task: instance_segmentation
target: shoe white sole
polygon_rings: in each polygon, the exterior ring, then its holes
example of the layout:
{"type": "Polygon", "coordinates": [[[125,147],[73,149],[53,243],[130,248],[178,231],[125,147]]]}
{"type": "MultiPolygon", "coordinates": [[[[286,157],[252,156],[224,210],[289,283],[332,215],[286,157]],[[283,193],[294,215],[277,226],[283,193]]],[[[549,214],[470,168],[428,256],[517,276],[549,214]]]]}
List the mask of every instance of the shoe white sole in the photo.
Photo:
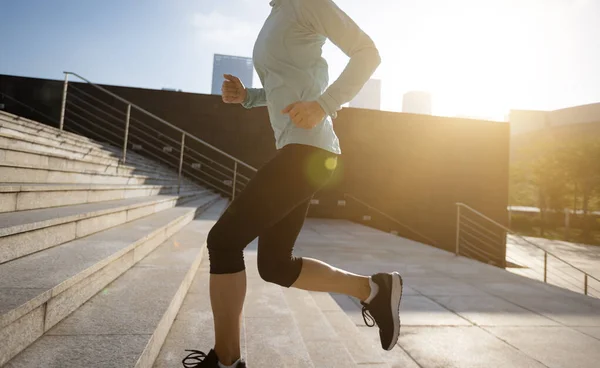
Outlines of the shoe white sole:
{"type": "Polygon", "coordinates": [[[397,342],[399,337],[400,323],[399,311],[400,303],[402,297],[403,287],[403,283],[401,278],[398,272],[392,272],[392,278],[391,305],[391,311],[393,318],[394,327],[394,331],[391,342],[387,349],[388,351],[393,349],[397,342]]]}

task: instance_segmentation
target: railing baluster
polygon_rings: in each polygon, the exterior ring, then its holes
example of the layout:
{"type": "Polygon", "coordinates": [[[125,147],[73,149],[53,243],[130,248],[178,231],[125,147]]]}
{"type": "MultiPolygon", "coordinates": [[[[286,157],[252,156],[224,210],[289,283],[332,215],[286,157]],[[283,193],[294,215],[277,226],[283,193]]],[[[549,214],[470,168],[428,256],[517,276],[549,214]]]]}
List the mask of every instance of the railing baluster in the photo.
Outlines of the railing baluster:
{"type": "Polygon", "coordinates": [[[64,123],[66,108],[67,93],[68,87],[68,75],[66,72],[64,81],[62,99],[61,105],[61,109],[59,125],[59,129],[62,131],[64,127],[64,123]]]}
{"type": "Polygon", "coordinates": [[[122,157],[122,162],[124,163],[126,162],[127,148],[129,132],[130,119],[131,111],[131,104],[127,105],[126,117],[125,126],[124,139],[122,157]]]}
{"type": "Polygon", "coordinates": [[[457,257],[459,255],[460,233],[460,229],[461,211],[461,205],[457,206],[457,223],[456,238],[455,253],[457,257]]]}
{"type": "MultiPolygon", "coordinates": [[[[580,268],[564,260],[552,252],[542,247],[522,236],[516,233],[509,228],[495,221],[489,217],[474,209],[469,206],[462,203],[456,203],[459,208],[457,212],[460,213],[460,208],[464,207],[468,211],[480,217],[477,218],[483,219],[499,228],[504,230],[508,234],[510,234],[525,244],[515,243],[515,246],[522,246],[527,245],[544,252],[543,267],[543,282],[552,284],[561,285],[549,279],[549,267],[548,263],[550,257],[561,262],[570,267],[574,271],[578,272],[584,276],[583,294],[589,295],[590,291],[589,280],[591,279],[600,282],[600,279],[589,274],[580,268]]],[[[466,224],[462,224],[459,217],[457,220],[457,239],[456,252],[460,252],[459,245],[461,239],[458,235],[465,234],[470,234],[464,230],[467,229],[466,224]]],[[[555,268],[556,275],[552,278],[559,277],[560,272],[563,272],[566,276],[575,277],[564,271],[560,268],[555,268]]],[[[570,212],[566,209],[566,215],[565,222],[566,227],[570,227],[570,212]]],[[[506,253],[507,250],[505,246],[505,250],[504,258],[506,263],[510,256],[506,253]]],[[[462,240],[464,245],[464,238],[462,240]]]]}
{"type": "Polygon", "coordinates": [[[179,165],[178,184],[178,194],[180,194],[182,175],[183,161],[184,157],[185,141],[186,134],[184,133],[182,134],[181,145],[180,158],[179,165]]]}
{"type": "Polygon", "coordinates": [[[233,186],[232,195],[232,200],[236,199],[235,198],[236,191],[236,187],[237,175],[238,165],[237,161],[235,161],[234,168],[233,183],[232,188],[233,186]]]}
{"type": "Polygon", "coordinates": [[[547,283],[547,269],[548,253],[546,252],[544,252],[544,282],[547,283]]]}

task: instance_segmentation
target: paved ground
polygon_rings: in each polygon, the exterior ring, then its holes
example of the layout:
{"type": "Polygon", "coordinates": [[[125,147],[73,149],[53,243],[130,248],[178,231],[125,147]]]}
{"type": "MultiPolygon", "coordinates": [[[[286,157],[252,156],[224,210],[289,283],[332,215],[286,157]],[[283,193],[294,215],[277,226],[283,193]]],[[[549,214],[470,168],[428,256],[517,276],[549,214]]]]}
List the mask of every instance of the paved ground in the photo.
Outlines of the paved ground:
{"type": "MultiPolygon", "coordinates": [[[[296,254],[314,257],[354,272],[368,274],[376,272],[397,270],[404,276],[405,294],[401,307],[402,329],[398,347],[384,356],[392,367],[405,368],[533,367],[596,368],[600,367],[600,300],[588,297],[464,258],[427,246],[345,221],[309,219],[299,238],[296,254]]],[[[343,296],[334,297],[358,326],[364,325],[356,300],[343,296]]],[[[361,326],[360,331],[376,339],[377,331],[361,326]]]]}
{"type": "MultiPolygon", "coordinates": [[[[600,246],[593,246],[539,238],[529,237],[525,238],[583,271],[600,280],[600,246]]],[[[507,260],[524,268],[511,268],[512,272],[542,281],[544,277],[544,251],[534,247],[518,237],[508,235],[507,241],[507,260]]],[[[584,292],[585,282],[583,273],[553,257],[548,257],[546,278],[548,282],[580,293],[584,292]]],[[[588,277],[588,294],[600,298],[600,282],[588,277]]]]}

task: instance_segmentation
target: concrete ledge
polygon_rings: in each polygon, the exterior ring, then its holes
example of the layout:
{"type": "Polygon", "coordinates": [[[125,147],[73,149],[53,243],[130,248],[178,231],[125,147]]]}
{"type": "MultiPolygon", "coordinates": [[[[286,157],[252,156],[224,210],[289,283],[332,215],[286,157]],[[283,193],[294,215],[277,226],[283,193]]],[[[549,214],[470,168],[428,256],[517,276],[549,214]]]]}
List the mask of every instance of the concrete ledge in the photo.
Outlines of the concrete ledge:
{"type": "MultiPolygon", "coordinates": [[[[89,203],[93,203],[131,198],[135,198],[160,195],[176,194],[178,190],[177,185],[93,185],[89,184],[73,185],[64,184],[16,185],[0,185],[0,213],[48,208],[89,203]]],[[[181,186],[181,193],[199,190],[199,186],[187,184],[181,186]]]]}
{"type": "MultiPolygon", "coordinates": [[[[74,142],[72,149],[80,151],[86,156],[96,157],[96,152],[91,152],[90,149],[95,148],[101,149],[97,153],[102,156],[106,154],[106,158],[119,161],[121,153],[121,147],[116,147],[110,144],[101,143],[86,137],[65,131],[61,131],[53,127],[26,119],[20,118],[11,114],[4,116],[0,113],[0,136],[3,136],[2,127],[20,133],[20,139],[26,141],[50,148],[55,148],[69,150],[66,146],[64,142],[74,142]],[[48,140],[44,146],[38,139],[42,134],[48,140]]],[[[141,166],[151,168],[157,168],[161,170],[166,170],[172,173],[174,169],[157,162],[153,159],[147,157],[130,150],[128,153],[128,163],[133,163],[133,166],[141,166]]]]}
{"type": "MultiPolygon", "coordinates": [[[[354,360],[351,353],[343,343],[344,341],[339,331],[335,331],[312,298],[309,292],[302,290],[290,288],[291,289],[282,289],[286,301],[301,335],[312,362],[315,367],[331,367],[335,366],[344,367],[351,367],[356,365],[357,361],[354,360]]],[[[381,357],[375,359],[367,360],[367,363],[382,363],[381,357]]]]}
{"type": "MultiPolygon", "coordinates": [[[[0,266],[0,302],[7,304],[9,299],[9,305],[0,305],[0,336],[10,336],[1,351],[5,362],[39,337],[39,333],[27,333],[32,329],[16,328],[27,318],[38,320],[38,309],[43,308],[43,330],[47,331],[130,268],[146,254],[151,252],[166,239],[164,235],[169,227],[176,226],[178,230],[191,221],[194,214],[211,206],[220,197],[212,196],[196,201],[185,206],[175,208],[81,239],[35,254],[22,258],[0,266]],[[144,252],[136,256],[136,251],[143,248],[144,252]],[[35,296],[29,290],[36,290],[35,296]]],[[[169,265],[171,273],[174,264],[170,261],[169,265]]]]}
{"type": "Polygon", "coordinates": [[[152,366],[196,273],[201,260],[206,236],[221,212],[224,203],[212,207],[192,223],[180,224],[180,232],[164,241],[144,259],[124,272],[107,287],[98,287],[101,283],[91,289],[104,290],[94,296],[63,320],[48,331],[49,320],[46,325],[46,334],[40,339],[8,363],[13,367],[28,367],[34,360],[44,367],[78,367],[85,363],[85,367],[101,367],[112,366],[112,362],[126,362],[125,366],[146,367],[152,366]],[[99,339],[103,339],[106,335],[119,336],[121,349],[97,349],[99,339]]]}
{"type": "Polygon", "coordinates": [[[92,160],[96,160],[109,163],[119,161],[119,156],[113,152],[70,145],[64,143],[59,140],[52,142],[49,138],[29,137],[26,133],[4,126],[0,128],[0,146],[4,148],[19,149],[24,149],[35,150],[39,152],[57,154],[72,157],[89,158],[92,160]]]}
{"type": "Polygon", "coordinates": [[[0,183],[30,183],[71,184],[132,184],[136,185],[145,184],[173,184],[177,183],[177,178],[169,177],[151,177],[143,175],[130,175],[126,176],[92,172],[85,173],[66,169],[58,169],[40,168],[28,165],[13,165],[0,163],[0,183]]]}
{"type": "Polygon", "coordinates": [[[54,127],[44,124],[25,118],[4,111],[0,111],[0,121],[14,124],[28,128],[54,136],[59,137],[63,137],[71,139],[80,142],[93,145],[101,146],[101,144],[89,138],[82,136],[66,131],[62,131],[54,127]]]}
{"type": "MultiPolygon", "coordinates": [[[[58,134],[51,133],[43,129],[36,128],[16,122],[8,121],[0,118],[0,135],[5,135],[15,137],[36,143],[52,146],[59,146],[66,149],[80,152],[97,153],[101,156],[105,154],[111,154],[112,152],[106,149],[108,145],[78,139],[62,134],[58,134]]],[[[79,137],[85,138],[83,135],[79,137]]]]}
{"type": "Polygon", "coordinates": [[[32,167],[46,169],[64,170],[74,172],[107,174],[109,175],[130,176],[134,175],[143,176],[158,176],[176,177],[178,173],[162,171],[157,168],[152,167],[125,165],[118,163],[103,164],[89,161],[89,160],[75,158],[48,153],[38,152],[36,150],[9,148],[4,148],[0,147],[0,157],[6,165],[21,167],[32,167]]]}
{"type": "MultiPolygon", "coordinates": [[[[83,153],[87,155],[92,155],[100,157],[113,158],[120,155],[121,149],[106,143],[101,143],[87,137],[66,131],[62,131],[56,128],[26,119],[21,118],[11,114],[11,118],[0,114],[0,136],[7,135],[31,143],[52,147],[58,147],[67,151],[83,153]]],[[[131,159],[144,163],[154,165],[154,162],[132,152],[131,159]]]]}
{"type": "Polygon", "coordinates": [[[45,305],[41,305],[30,313],[24,316],[11,325],[0,330],[0,339],[3,343],[0,346],[0,366],[2,366],[11,358],[27,347],[31,342],[41,337],[44,331],[44,323],[45,305]]]}
{"type": "Polygon", "coordinates": [[[381,354],[381,347],[379,343],[365,337],[356,325],[328,293],[310,292],[311,296],[329,323],[337,333],[340,340],[347,349],[355,362],[358,364],[387,364],[381,354]]]}
{"type": "Polygon", "coordinates": [[[0,213],[7,212],[15,211],[17,207],[17,194],[15,193],[0,193],[0,213]]]}
{"type": "MultiPolygon", "coordinates": [[[[121,148],[117,148],[106,144],[96,148],[85,144],[80,145],[67,143],[64,139],[53,137],[48,137],[40,136],[37,130],[27,131],[20,126],[4,122],[0,119],[0,147],[14,149],[18,149],[34,151],[40,153],[49,153],[73,159],[77,159],[102,164],[120,164],[121,148]]],[[[165,170],[172,172],[174,170],[138,154],[133,151],[128,151],[128,164],[132,164],[137,167],[142,167],[150,170],[154,169],[165,170]]]]}
{"type": "MultiPolygon", "coordinates": [[[[120,155],[121,149],[110,144],[98,142],[87,137],[66,131],[62,131],[50,126],[25,119],[17,117],[18,121],[12,118],[6,118],[0,114],[0,135],[2,135],[2,127],[11,130],[13,135],[18,133],[22,137],[28,136],[28,140],[34,142],[43,142],[42,139],[51,146],[59,146],[77,151],[82,151],[89,154],[92,150],[97,151],[100,156],[106,153],[110,156],[120,155]]],[[[133,152],[130,158],[153,165],[156,163],[133,152]]]]}
{"type": "MultiPolygon", "coordinates": [[[[177,189],[177,185],[147,185],[143,184],[137,185],[127,185],[117,184],[113,185],[109,184],[91,184],[87,183],[79,184],[55,184],[43,183],[39,184],[27,183],[10,183],[8,184],[0,184],[0,193],[26,192],[67,191],[92,190],[119,190],[123,189],[134,190],[159,189],[168,188],[177,189]]],[[[194,187],[198,188],[197,184],[182,184],[182,187],[194,187]]]]}
{"type": "Polygon", "coordinates": [[[159,196],[127,199],[116,201],[71,206],[0,214],[0,223],[5,224],[0,229],[0,264],[71,240],[89,235],[99,231],[155,213],[201,196],[207,195],[209,191],[198,191],[174,196],[159,196]]]}
{"type": "Polygon", "coordinates": [[[127,165],[122,165],[120,155],[108,151],[98,152],[85,149],[73,150],[63,145],[59,142],[54,143],[48,142],[38,142],[36,138],[22,137],[17,134],[11,134],[4,132],[8,129],[0,127],[0,149],[52,157],[90,164],[113,167],[117,170],[122,167],[123,169],[132,168],[138,169],[144,171],[157,171],[174,175],[175,169],[170,169],[162,165],[148,161],[132,152],[128,156],[127,165]]]}

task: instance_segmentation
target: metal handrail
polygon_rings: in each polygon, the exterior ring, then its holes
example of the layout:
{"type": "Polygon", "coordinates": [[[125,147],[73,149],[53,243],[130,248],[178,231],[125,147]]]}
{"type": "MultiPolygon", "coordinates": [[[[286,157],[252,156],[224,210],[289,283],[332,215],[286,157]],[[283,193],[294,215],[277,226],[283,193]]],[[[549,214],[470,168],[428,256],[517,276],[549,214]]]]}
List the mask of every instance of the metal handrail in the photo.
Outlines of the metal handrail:
{"type": "Polygon", "coordinates": [[[250,165],[221,150],[210,144],[196,137],[190,133],[174,125],[131,102],[94,83],[78,74],[73,72],[65,71],[65,80],[67,75],[72,75],[84,81],[99,90],[126,104],[130,105],[144,114],[160,122],[200,143],[206,146],[241,165],[257,173],[257,169],[250,165]]]}
{"type": "MultiPolygon", "coordinates": [[[[101,130],[114,137],[119,138],[121,137],[116,133],[100,125],[97,125],[96,128],[101,130]]],[[[80,114],[76,112],[72,111],[70,113],[79,119],[91,125],[91,121],[80,114]]],[[[74,106],[76,105],[71,105],[74,106]]]]}
{"type": "Polygon", "coordinates": [[[107,107],[109,107],[115,112],[120,113],[124,116],[119,117],[112,114],[103,110],[87,101],[83,98],[75,94],[71,94],[70,97],[78,100],[84,103],[90,107],[110,117],[119,121],[124,117],[125,113],[124,113],[102,101],[101,100],[90,95],[75,87],[76,86],[71,86],[71,89],[76,91],[81,94],[86,96],[91,99],[95,102],[107,107]]]}
{"type": "Polygon", "coordinates": [[[344,197],[348,197],[376,212],[399,225],[409,231],[420,236],[428,241],[433,245],[437,246],[438,243],[434,240],[428,237],[413,229],[407,225],[402,223],[391,216],[376,208],[348,193],[344,193],[344,197]]]}
{"type": "Polygon", "coordinates": [[[122,115],[121,119],[124,115],[125,117],[126,113],[103,101],[95,97],[79,88],[75,86],[71,86],[69,87],[73,89],[93,100],[108,108],[117,113],[122,115]]]}
{"type": "Polygon", "coordinates": [[[481,225],[477,223],[473,220],[464,215],[460,218],[463,220],[465,220],[479,229],[485,231],[488,235],[486,236],[491,237],[497,237],[499,238],[497,239],[491,239],[494,240],[502,240],[502,236],[498,237],[498,235],[484,226],[481,225]]]}
{"type": "MultiPolygon", "coordinates": [[[[457,218],[457,241],[456,248],[457,256],[459,251],[460,231],[460,209],[464,208],[472,212],[510,234],[522,240],[528,244],[544,252],[545,256],[545,260],[544,263],[546,268],[548,254],[563,263],[580,272],[585,276],[584,281],[585,285],[584,288],[586,295],[587,293],[588,278],[600,282],[600,279],[597,278],[591,275],[587,272],[577,267],[538,245],[513,231],[509,228],[501,224],[482,213],[463,203],[456,203],[458,211],[457,218]]],[[[544,274],[548,273],[545,269],[544,274]]]]}

